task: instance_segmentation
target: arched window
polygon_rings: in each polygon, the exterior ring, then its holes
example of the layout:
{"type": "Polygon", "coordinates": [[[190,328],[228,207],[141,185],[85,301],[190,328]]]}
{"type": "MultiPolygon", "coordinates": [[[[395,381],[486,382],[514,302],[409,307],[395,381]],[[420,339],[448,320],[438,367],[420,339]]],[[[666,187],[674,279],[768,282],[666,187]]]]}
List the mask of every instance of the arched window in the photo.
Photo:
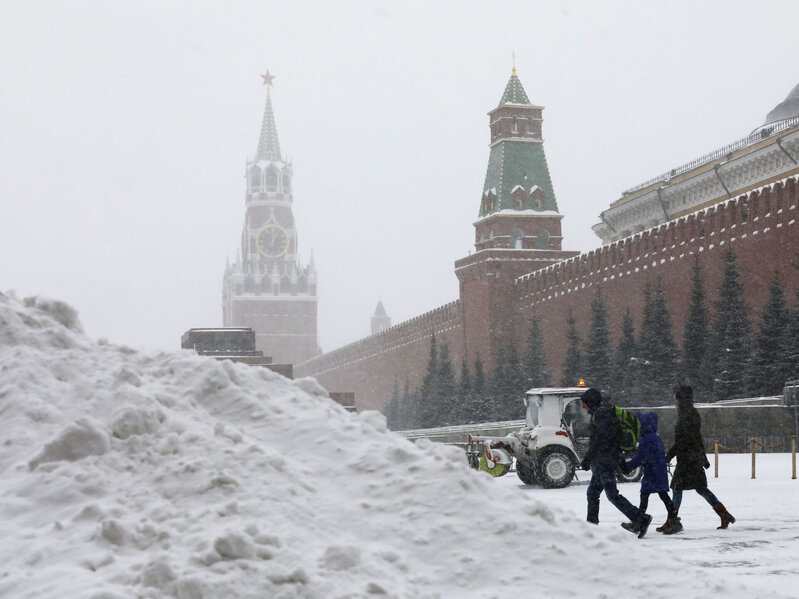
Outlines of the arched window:
{"type": "Polygon", "coordinates": [[[273,189],[277,187],[277,170],[271,165],[267,170],[265,180],[267,188],[271,188],[273,189]]]}
{"type": "Polygon", "coordinates": [[[252,276],[247,276],[244,281],[244,293],[250,293],[254,292],[254,280],[252,276]]]}
{"type": "Polygon", "coordinates": [[[250,185],[252,192],[261,188],[261,170],[257,167],[253,167],[251,171],[250,178],[250,185]]]}
{"type": "Polygon", "coordinates": [[[533,124],[532,119],[528,118],[527,121],[527,132],[528,134],[532,134],[533,132],[533,124]]]}
{"type": "Polygon", "coordinates": [[[513,117],[512,122],[512,132],[516,133],[517,131],[518,133],[518,128],[517,117],[513,117]]]}
{"type": "Polygon", "coordinates": [[[522,249],[522,241],[524,236],[522,231],[517,229],[512,229],[510,237],[510,249],[522,249]]]}
{"type": "Polygon", "coordinates": [[[545,229],[538,232],[536,239],[536,249],[549,249],[550,245],[549,239],[550,237],[549,233],[545,229]]]}

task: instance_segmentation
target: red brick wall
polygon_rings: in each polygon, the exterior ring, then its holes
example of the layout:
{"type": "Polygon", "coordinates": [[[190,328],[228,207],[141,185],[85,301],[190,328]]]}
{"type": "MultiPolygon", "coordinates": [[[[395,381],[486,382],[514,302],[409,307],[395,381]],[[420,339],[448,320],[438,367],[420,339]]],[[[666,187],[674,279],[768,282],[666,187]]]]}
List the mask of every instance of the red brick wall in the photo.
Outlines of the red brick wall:
{"type": "Polygon", "coordinates": [[[522,349],[533,315],[540,319],[549,366],[558,380],[566,347],[565,330],[568,311],[572,308],[579,333],[586,339],[590,328],[591,304],[599,289],[606,302],[612,341],[617,342],[625,310],[630,307],[637,329],[640,325],[644,284],[662,279],[671,315],[675,338],[680,344],[688,307],[693,263],[697,255],[705,277],[708,305],[712,308],[722,278],[722,251],[730,249],[736,253],[753,322],[757,327],[774,273],[778,271],[784,281],[788,301],[793,304],[799,283],[799,238],[796,177],[767,189],[737,198],[518,278],[509,284],[495,260],[479,264],[481,252],[458,261],[461,299],[296,367],[297,376],[314,375],[329,391],[353,391],[358,409],[381,408],[389,399],[396,380],[401,391],[407,378],[413,388],[420,384],[428,362],[430,334],[448,343],[457,372],[465,353],[470,366],[478,352],[489,371],[497,348],[511,339],[522,349]],[[465,277],[463,264],[469,265],[465,277]]]}

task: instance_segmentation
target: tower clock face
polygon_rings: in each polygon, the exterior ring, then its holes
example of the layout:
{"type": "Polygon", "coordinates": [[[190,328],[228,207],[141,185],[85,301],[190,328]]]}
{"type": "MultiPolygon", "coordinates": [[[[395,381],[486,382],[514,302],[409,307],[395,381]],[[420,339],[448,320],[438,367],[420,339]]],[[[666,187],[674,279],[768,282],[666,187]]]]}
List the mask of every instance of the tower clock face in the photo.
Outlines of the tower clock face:
{"type": "Polygon", "coordinates": [[[260,229],[256,236],[256,243],[259,253],[265,257],[270,258],[275,258],[283,256],[287,251],[289,247],[289,236],[286,230],[280,226],[275,224],[267,224],[260,229]]]}

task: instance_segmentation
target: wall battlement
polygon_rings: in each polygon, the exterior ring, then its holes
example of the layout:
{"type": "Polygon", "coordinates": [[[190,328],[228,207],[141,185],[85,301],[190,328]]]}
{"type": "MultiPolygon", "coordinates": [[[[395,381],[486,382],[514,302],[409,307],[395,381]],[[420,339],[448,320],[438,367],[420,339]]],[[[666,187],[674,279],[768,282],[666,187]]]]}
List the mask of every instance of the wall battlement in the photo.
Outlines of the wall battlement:
{"type": "MultiPolygon", "coordinates": [[[[639,327],[644,285],[661,280],[672,317],[674,338],[680,343],[689,301],[692,268],[697,261],[703,269],[708,305],[712,307],[721,279],[721,255],[726,248],[735,251],[741,268],[746,300],[757,319],[768,296],[768,287],[776,271],[781,274],[790,298],[799,285],[799,271],[794,264],[799,256],[798,193],[799,177],[791,176],[756,190],[516,278],[509,291],[506,333],[482,340],[475,353],[483,357],[492,355],[491,348],[512,343],[523,348],[532,317],[539,319],[549,368],[558,381],[566,348],[565,329],[569,312],[574,316],[578,330],[585,340],[590,326],[592,300],[599,294],[606,300],[611,340],[616,343],[625,311],[629,309],[639,327]]],[[[295,370],[298,376],[316,376],[329,391],[355,391],[358,409],[382,409],[396,385],[401,392],[407,380],[412,389],[420,385],[427,367],[431,334],[448,344],[453,364],[457,369],[466,352],[463,307],[465,301],[480,305],[488,300],[481,294],[451,302],[373,335],[298,365],[295,370]]],[[[481,310],[488,314],[493,306],[483,304],[481,310]]],[[[486,372],[490,372],[493,364],[485,363],[486,372]]]]}

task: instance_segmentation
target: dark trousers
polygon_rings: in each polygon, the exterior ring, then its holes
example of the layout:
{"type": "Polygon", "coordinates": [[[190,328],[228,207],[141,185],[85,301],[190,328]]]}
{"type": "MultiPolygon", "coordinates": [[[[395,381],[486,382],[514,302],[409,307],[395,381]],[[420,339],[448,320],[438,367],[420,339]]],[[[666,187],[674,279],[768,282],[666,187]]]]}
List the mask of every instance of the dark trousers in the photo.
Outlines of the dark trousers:
{"type": "Polygon", "coordinates": [[[619,493],[616,484],[616,465],[611,464],[607,465],[592,465],[592,476],[587,491],[587,522],[599,523],[599,515],[600,495],[603,490],[608,500],[632,522],[639,522],[643,520],[645,512],[637,508],[619,493]]]}
{"type": "MultiPolygon", "coordinates": [[[[670,519],[677,516],[677,509],[669,496],[668,492],[659,492],[658,495],[667,510],[668,518],[670,519]]],[[[649,493],[641,493],[640,496],[639,511],[646,512],[649,500],[649,493]]]]}
{"type": "MultiPolygon", "coordinates": [[[[707,488],[695,489],[697,493],[703,497],[712,507],[720,503],[716,496],[707,488]]],[[[683,494],[683,490],[673,490],[673,502],[676,510],[679,511],[683,494]]]]}

